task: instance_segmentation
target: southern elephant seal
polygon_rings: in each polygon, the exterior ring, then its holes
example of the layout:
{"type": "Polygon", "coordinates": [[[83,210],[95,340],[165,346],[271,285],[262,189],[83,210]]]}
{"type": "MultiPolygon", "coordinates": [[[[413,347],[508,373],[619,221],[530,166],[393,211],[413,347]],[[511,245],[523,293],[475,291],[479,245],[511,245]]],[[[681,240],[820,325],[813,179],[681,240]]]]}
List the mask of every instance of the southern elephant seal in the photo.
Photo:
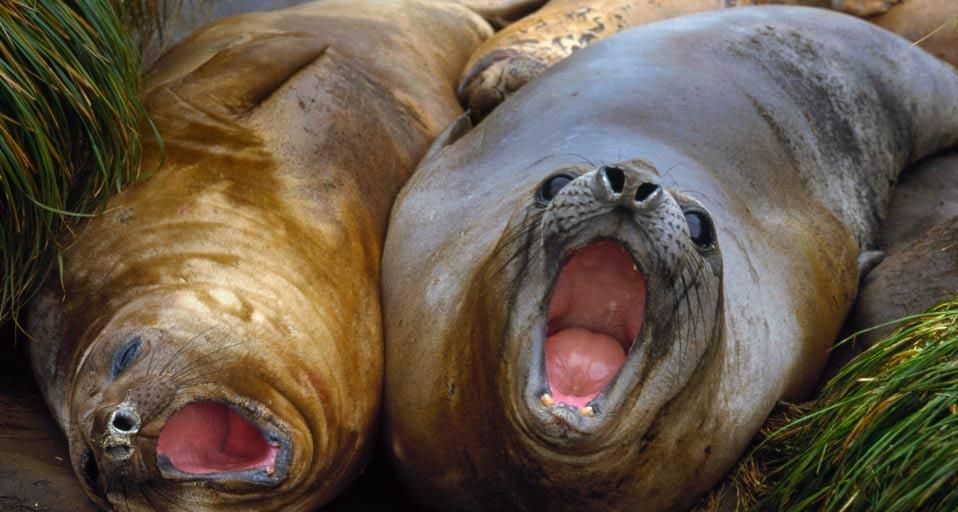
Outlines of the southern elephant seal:
{"type": "Polygon", "coordinates": [[[694,15],[624,32],[574,54],[525,87],[470,132],[465,117],[441,135],[395,203],[384,253],[383,292],[386,339],[385,435],[406,486],[423,502],[440,509],[607,510],[680,510],[706,491],[733,465],[778,399],[799,400],[813,387],[855,295],[858,282],[857,257],[876,246],[879,222],[897,175],[910,162],[958,142],[958,77],[947,65],[885,30],[844,14],[799,7],[748,7],[694,15]]]}
{"type": "Polygon", "coordinates": [[[383,355],[379,290],[381,250],[391,203],[434,137],[460,113],[453,87],[464,60],[492,30],[480,17],[455,4],[419,0],[369,1],[328,0],[279,11],[230,18],[189,37],[157,63],[146,78],[146,99],[150,115],[165,143],[165,155],[155,144],[145,147],[145,170],[158,169],[152,177],[111,200],[108,213],[89,222],[65,253],[62,283],[52,283],[31,307],[32,364],[55,418],[68,437],[73,468],[97,504],[125,509],[246,510],[310,510],[329,500],[358,474],[370,450],[381,398],[383,355]]]}
{"type": "MultiPolygon", "coordinates": [[[[643,0],[552,0],[543,8],[509,26],[485,42],[470,59],[463,72],[458,91],[461,103],[471,110],[474,120],[481,119],[511,94],[549,67],[587,45],[629,28],[694,13],[747,5],[789,4],[829,8],[861,16],[878,16],[874,22],[916,41],[950,19],[958,16],[958,6],[951,0],[862,0],[665,0],[654,2],[643,0]]],[[[922,43],[937,55],[958,64],[958,31],[941,31],[922,43]]]]}

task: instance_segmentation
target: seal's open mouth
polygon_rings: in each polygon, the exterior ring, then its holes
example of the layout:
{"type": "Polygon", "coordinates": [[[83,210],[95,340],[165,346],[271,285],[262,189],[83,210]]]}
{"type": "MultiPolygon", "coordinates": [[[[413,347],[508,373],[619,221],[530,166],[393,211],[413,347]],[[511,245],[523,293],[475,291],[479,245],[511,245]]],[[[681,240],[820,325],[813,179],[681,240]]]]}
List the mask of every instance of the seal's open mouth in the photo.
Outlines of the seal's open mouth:
{"type": "Polygon", "coordinates": [[[171,465],[182,472],[205,475],[263,468],[270,474],[275,466],[278,448],[270,444],[256,427],[226,405],[209,401],[193,402],[182,408],[169,419],[161,430],[157,445],[157,455],[168,459],[171,465]]]}
{"type": "Polygon", "coordinates": [[[578,408],[585,406],[609,384],[623,366],[627,354],[637,338],[643,323],[646,298],[646,285],[644,277],[622,245],[613,241],[601,241],[590,245],[576,253],[563,267],[550,300],[545,348],[546,378],[554,401],[578,408]]]}

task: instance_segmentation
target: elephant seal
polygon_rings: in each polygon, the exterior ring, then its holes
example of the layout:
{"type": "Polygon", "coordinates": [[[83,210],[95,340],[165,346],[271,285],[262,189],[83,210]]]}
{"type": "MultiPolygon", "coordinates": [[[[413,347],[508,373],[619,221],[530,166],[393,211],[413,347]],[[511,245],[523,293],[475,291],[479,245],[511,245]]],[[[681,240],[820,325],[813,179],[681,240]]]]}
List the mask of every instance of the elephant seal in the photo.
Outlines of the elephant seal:
{"type": "MultiPolygon", "coordinates": [[[[552,0],[545,7],[509,26],[485,42],[470,59],[465,68],[458,90],[460,100],[473,114],[474,121],[483,118],[507,97],[549,67],[589,44],[629,28],[694,13],[746,5],[790,4],[834,9],[860,16],[879,16],[874,21],[915,41],[958,14],[952,0],[906,0],[900,5],[897,0],[667,0],[656,2],[641,0],[552,0]]],[[[925,42],[941,57],[954,57],[958,47],[958,32],[949,33],[944,30],[925,42]]]]}
{"type": "Polygon", "coordinates": [[[680,510],[711,487],[734,463],[778,400],[797,401],[812,388],[854,298],[858,282],[857,257],[876,247],[879,222],[898,172],[912,161],[958,142],[958,76],[945,64],[893,34],[855,18],[826,10],[795,7],[745,7],[689,16],[626,31],[575,53],[521,90],[472,130],[464,117],[438,138],[395,203],[384,251],[383,292],[386,339],[385,434],[403,482],[419,500],[438,509],[584,510],[680,510]]]}
{"type": "Polygon", "coordinates": [[[379,288],[381,251],[391,202],[438,132],[461,112],[454,95],[454,82],[466,58],[492,30],[481,18],[456,4],[418,0],[372,1],[328,0],[279,11],[229,18],[189,37],[157,63],[146,77],[146,106],[166,146],[146,145],[144,168],[156,174],[112,199],[107,213],[88,222],[63,255],[62,283],[52,283],[33,305],[30,323],[32,365],[55,418],[68,437],[73,467],[96,504],[123,509],[246,510],[311,510],[329,500],[359,473],[369,452],[381,400],[383,357],[379,288]]]}

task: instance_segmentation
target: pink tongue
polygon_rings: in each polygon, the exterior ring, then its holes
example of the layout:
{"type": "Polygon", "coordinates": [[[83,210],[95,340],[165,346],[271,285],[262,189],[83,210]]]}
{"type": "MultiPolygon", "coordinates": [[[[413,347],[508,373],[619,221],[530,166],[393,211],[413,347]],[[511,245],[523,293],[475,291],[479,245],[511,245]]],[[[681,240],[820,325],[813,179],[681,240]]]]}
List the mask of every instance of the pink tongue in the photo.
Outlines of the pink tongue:
{"type": "Polygon", "coordinates": [[[582,407],[597,396],[600,391],[610,382],[625,361],[625,353],[619,341],[608,335],[593,332],[580,327],[570,327],[548,337],[545,348],[547,378],[555,400],[575,407],[582,407]]]}
{"type": "Polygon", "coordinates": [[[188,405],[173,415],[162,428],[157,445],[158,455],[167,457],[172,465],[181,471],[198,474],[206,474],[238,471],[262,467],[272,470],[278,450],[268,444],[259,431],[245,419],[225,405],[214,402],[196,402],[188,405]]]}

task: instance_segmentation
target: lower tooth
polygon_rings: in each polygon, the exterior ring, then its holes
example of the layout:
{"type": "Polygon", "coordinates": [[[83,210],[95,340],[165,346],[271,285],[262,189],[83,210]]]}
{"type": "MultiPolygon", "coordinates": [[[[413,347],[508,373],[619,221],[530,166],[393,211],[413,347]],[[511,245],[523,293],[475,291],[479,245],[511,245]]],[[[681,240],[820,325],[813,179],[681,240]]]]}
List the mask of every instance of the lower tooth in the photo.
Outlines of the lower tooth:
{"type": "Polygon", "coordinates": [[[540,397],[541,403],[547,407],[550,407],[555,404],[555,401],[547,392],[540,397]]]}
{"type": "Polygon", "coordinates": [[[589,417],[593,416],[594,412],[593,408],[591,406],[587,406],[585,407],[581,407],[578,411],[580,415],[584,416],[589,417]]]}

